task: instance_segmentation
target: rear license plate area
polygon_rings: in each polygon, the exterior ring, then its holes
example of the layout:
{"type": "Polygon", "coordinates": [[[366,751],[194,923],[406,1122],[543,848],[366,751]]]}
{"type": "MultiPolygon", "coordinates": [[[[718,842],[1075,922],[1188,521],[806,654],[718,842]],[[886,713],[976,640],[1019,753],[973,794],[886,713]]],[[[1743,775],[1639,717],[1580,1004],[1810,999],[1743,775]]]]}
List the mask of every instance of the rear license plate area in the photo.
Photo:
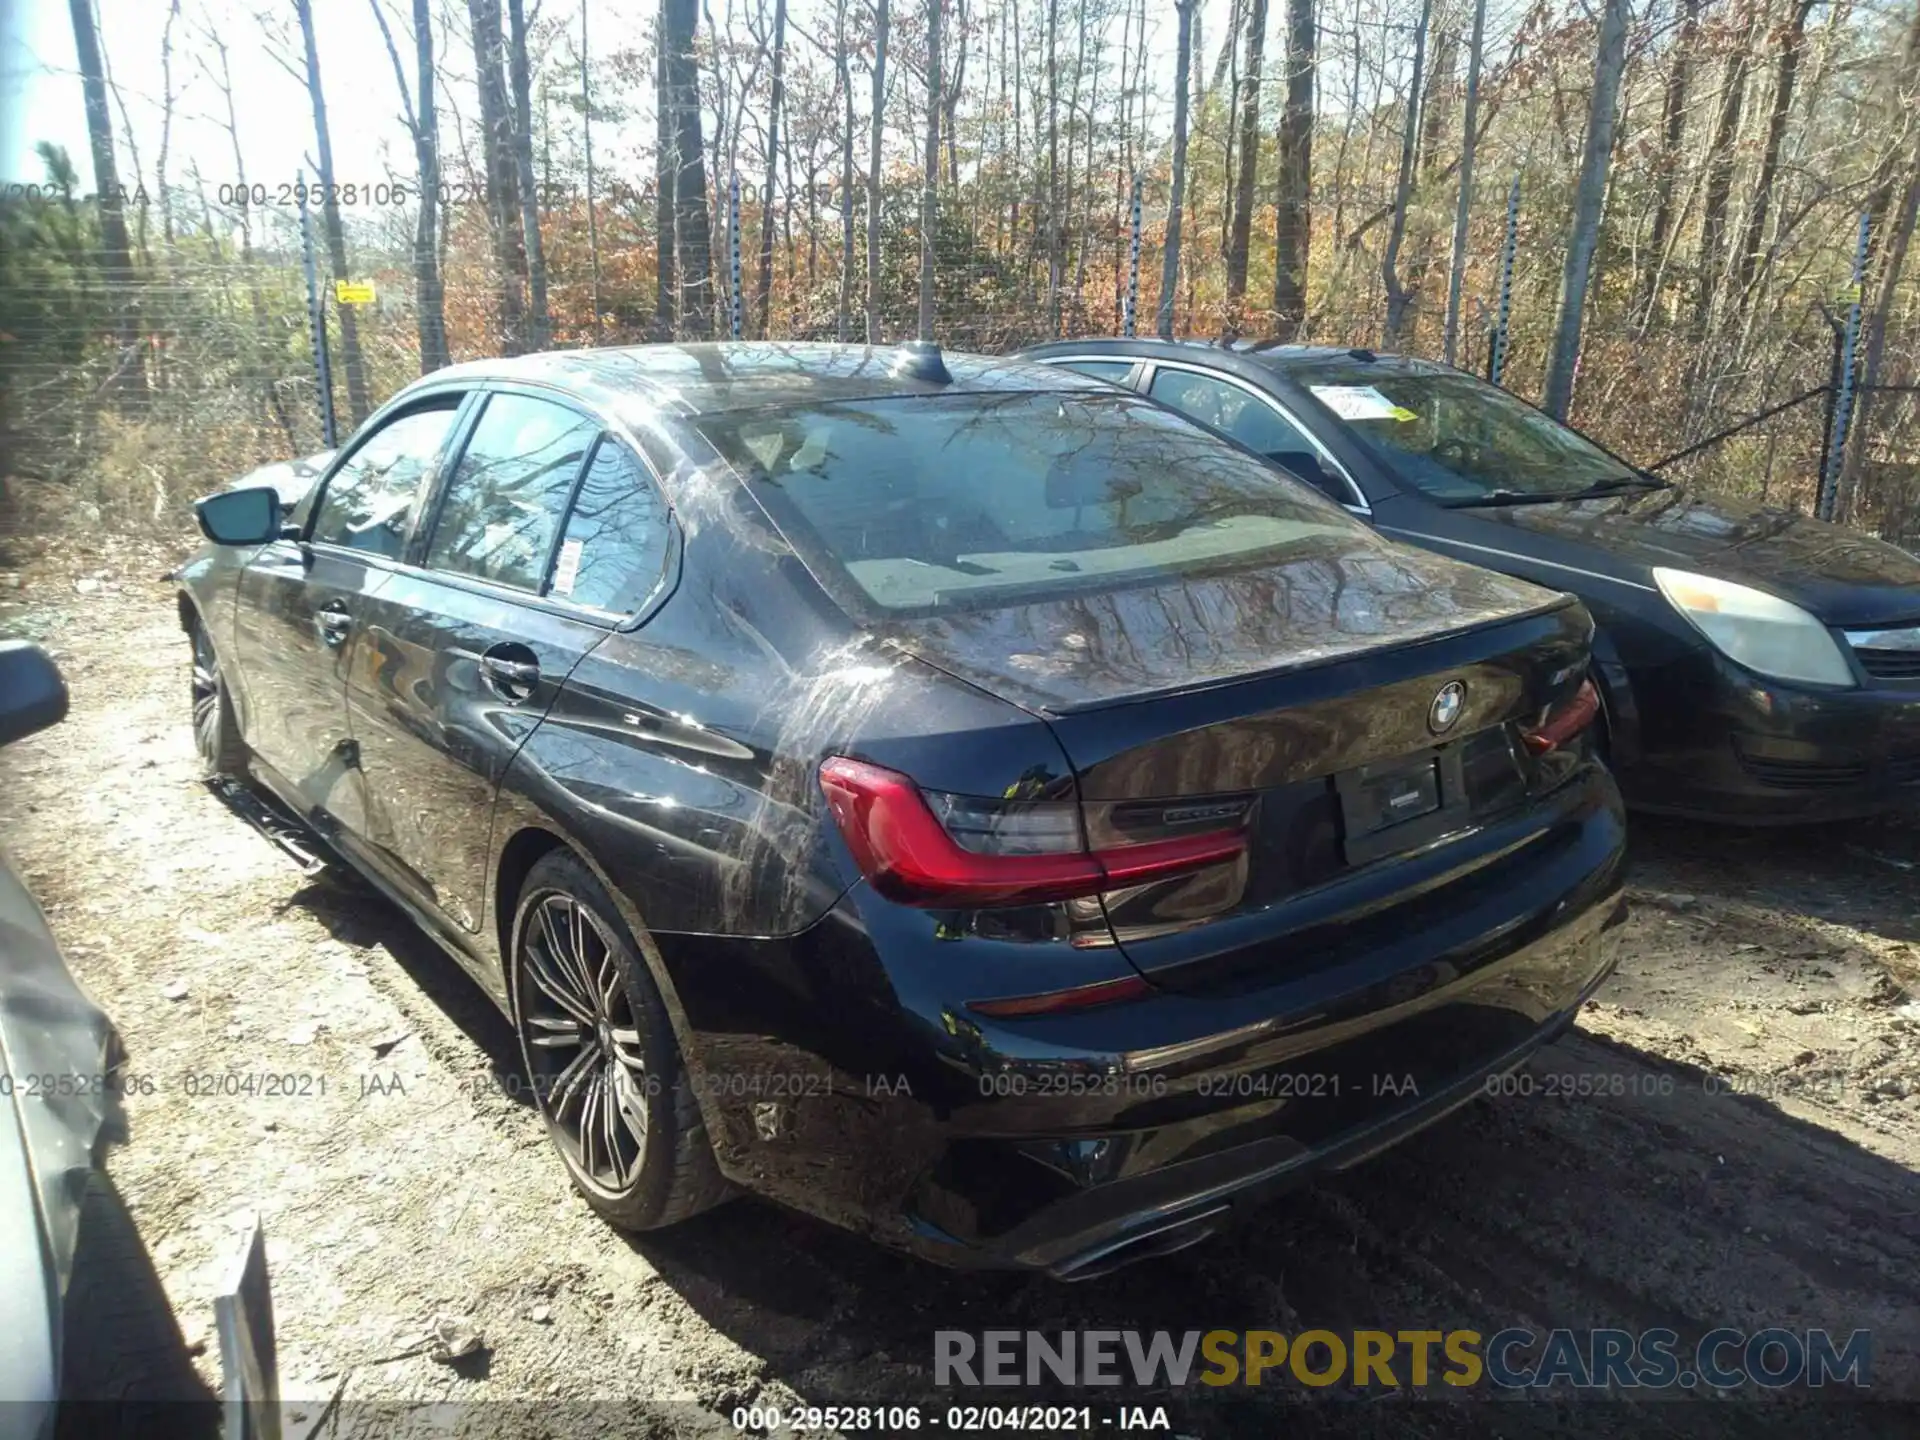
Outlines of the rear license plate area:
{"type": "Polygon", "coordinates": [[[1437,747],[1412,755],[1372,763],[1335,775],[1348,865],[1357,865],[1423,843],[1456,827],[1466,807],[1457,758],[1446,753],[1452,747],[1437,747]]]}

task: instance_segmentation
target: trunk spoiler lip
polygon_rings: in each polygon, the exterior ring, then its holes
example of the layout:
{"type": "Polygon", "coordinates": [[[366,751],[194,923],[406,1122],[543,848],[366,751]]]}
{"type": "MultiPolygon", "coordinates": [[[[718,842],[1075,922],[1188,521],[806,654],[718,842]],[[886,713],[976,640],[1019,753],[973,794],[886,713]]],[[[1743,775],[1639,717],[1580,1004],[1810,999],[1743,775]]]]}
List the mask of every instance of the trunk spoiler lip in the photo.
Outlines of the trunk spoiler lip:
{"type": "MultiPolygon", "coordinates": [[[[1558,591],[1539,604],[1491,619],[1483,616],[1457,626],[1425,632],[1411,638],[1385,640],[1378,644],[1344,651],[1294,663],[1284,663],[1236,675],[1196,683],[1162,686],[1111,698],[1054,705],[1020,707],[1047,719],[1068,718],[1178,697],[1207,694],[1286,675],[1301,674],[1352,661],[1356,656],[1393,653],[1453,638],[1481,629],[1495,629],[1511,623],[1543,617],[1580,604],[1576,596],[1558,591]]],[[[919,655],[927,663],[946,670],[938,661],[919,655]]]]}

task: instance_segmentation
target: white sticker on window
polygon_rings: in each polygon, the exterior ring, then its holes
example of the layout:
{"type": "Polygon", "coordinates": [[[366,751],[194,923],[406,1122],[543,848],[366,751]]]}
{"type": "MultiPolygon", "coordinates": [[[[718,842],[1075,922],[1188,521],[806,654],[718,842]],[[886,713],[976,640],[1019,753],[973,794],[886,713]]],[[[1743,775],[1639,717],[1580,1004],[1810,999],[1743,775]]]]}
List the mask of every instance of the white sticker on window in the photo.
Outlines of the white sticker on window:
{"type": "Polygon", "coordinates": [[[1398,405],[1372,386],[1325,385],[1309,387],[1312,393],[1342,419],[1353,421],[1389,419],[1399,421],[1409,421],[1417,418],[1413,412],[1398,405]]]}
{"type": "Polygon", "coordinates": [[[563,596],[571,595],[577,582],[584,542],[578,539],[570,539],[563,543],[558,558],[551,592],[563,596]]]}

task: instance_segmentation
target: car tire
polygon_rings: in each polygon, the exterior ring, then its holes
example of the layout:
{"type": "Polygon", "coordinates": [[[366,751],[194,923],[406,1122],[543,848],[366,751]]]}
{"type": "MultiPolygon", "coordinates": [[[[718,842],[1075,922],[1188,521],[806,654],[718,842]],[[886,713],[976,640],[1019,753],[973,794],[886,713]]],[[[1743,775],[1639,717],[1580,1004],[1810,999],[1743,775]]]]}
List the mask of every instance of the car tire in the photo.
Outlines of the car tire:
{"type": "Polygon", "coordinates": [[[594,874],[572,853],[561,849],[537,861],[523,886],[512,929],[513,1010],[525,1075],[551,1138],[576,1188],[599,1215],[622,1229],[640,1231],[674,1225],[723,1201],[728,1195],[664,1003],[620,915],[594,874]]]}
{"type": "Polygon", "coordinates": [[[217,1436],[219,1413],[213,1394],[198,1376],[149,1253],[111,1180],[96,1170],[83,1197],[72,1269],[62,1308],[61,1406],[55,1428],[56,1438],[149,1435],[217,1436]]]}
{"type": "Polygon", "coordinates": [[[190,687],[194,741],[203,777],[211,779],[224,777],[241,778],[245,773],[249,754],[241,738],[217,652],[204,624],[196,618],[189,630],[192,647],[192,667],[190,687]]]}

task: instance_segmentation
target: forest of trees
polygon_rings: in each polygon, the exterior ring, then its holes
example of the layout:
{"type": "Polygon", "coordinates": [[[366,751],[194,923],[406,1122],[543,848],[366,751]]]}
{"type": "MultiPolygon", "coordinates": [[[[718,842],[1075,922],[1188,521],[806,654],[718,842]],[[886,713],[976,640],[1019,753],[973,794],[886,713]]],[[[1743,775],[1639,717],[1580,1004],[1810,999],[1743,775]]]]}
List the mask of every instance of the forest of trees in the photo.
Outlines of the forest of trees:
{"type": "Polygon", "coordinates": [[[52,478],[135,467],[151,478],[155,506],[206,481],[173,477],[179,456],[237,467],[319,443],[298,214],[247,161],[248,116],[236,112],[233,67],[275,63],[311,125],[311,244],[327,314],[334,395],[344,428],[417,373],[480,354],[728,334],[879,341],[923,336],[989,353],[1057,335],[1115,333],[1126,314],[1132,194],[1141,195],[1139,328],[1171,335],[1257,337],[1410,350],[1486,370],[1512,202],[1519,204],[1504,384],[1649,464],[1782,402],[1808,396],[1676,471],[1773,502],[1810,503],[1837,354],[1851,332],[1860,390],[1839,499],[1850,519],[1904,540],[1920,533],[1920,290],[1907,273],[1920,198],[1920,0],[1084,0],[661,0],[645,25],[616,25],[590,0],[250,0],[245,24],[211,24],[203,0],[168,0],[157,104],[129,108],[91,0],[69,0],[96,186],[84,195],[73,158],[47,146],[45,184],[0,210],[0,362],[9,470],[52,478]],[[328,116],[350,85],[355,106],[377,92],[409,139],[368,194],[375,156],[336,156],[328,116]],[[349,5],[370,9],[386,53],[352,78],[323,72],[315,33],[349,5]],[[188,92],[232,140],[219,169],[172,152],[174,117],[188,92]],[[377,304],[336,302],[333,279],[373,281],[377,304]],[[1863,215],[1869,242],[1862,285],[1849,286],[1863,215]]]}

